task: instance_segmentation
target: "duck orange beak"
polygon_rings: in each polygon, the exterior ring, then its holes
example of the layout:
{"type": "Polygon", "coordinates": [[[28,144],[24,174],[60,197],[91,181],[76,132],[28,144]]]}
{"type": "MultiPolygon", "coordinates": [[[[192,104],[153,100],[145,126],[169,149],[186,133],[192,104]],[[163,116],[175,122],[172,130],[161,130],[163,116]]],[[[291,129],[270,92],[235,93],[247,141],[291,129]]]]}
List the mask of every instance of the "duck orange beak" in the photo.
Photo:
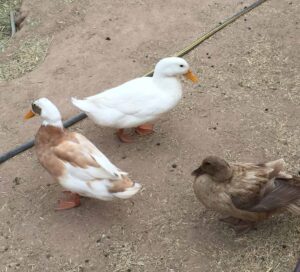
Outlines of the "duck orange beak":
{"type": "Polygon", "coordinates": [[[27,120],[35,116],[35,113],[31,110],[29,111],[28,111],[24,117],[25,120],[27,120]]]}
{"type": "Polygon", "coordinates": [[[185,77],[195,83],[197,83],[199,80],[197,76],[190,70],[187,70],[189,71],[185,74],[184,75],[185,77]]]}

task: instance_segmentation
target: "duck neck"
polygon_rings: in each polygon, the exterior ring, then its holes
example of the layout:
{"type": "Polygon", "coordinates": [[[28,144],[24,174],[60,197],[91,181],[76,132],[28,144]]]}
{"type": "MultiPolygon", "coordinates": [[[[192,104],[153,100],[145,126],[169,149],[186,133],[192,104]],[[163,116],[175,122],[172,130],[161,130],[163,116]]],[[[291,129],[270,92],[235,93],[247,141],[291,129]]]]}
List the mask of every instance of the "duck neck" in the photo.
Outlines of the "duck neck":
{"type": "Polygon", "coordinates": [[[223,171],[218,172],[214,174],[213,178],[216,182],[221,183],[226,183],[231,181],[233,174],[233,170],[230,168],[227,169],[223,171]]]}
{"type": "Polygon", "coordinates": [[[38,153],[40,149],[46,146],[51,146],[55,145],[59,142],[61,141],[62,137],[64,137],[65,133],[64,129],[56,126],[50,125],[42,125],[38,131],[35,138],[36,148],[37,146],[37,149],[38,153]]]}
{"type": "Polygon", "coordinates": [[[52,120],[45,120],[42,122],[42,126],[51,126],[63,129],[63,124],[61,120],[54,120],[56,121],[52,120]]]}
{"type": "Polygon", "coordinates": [[[174,90],[181,90],[182,89],[181,84],[177,77],[173,76],[168,76],[158,73],[154,73],[153,77],[153,81],[161,88],[167,91],[174,90]]]}

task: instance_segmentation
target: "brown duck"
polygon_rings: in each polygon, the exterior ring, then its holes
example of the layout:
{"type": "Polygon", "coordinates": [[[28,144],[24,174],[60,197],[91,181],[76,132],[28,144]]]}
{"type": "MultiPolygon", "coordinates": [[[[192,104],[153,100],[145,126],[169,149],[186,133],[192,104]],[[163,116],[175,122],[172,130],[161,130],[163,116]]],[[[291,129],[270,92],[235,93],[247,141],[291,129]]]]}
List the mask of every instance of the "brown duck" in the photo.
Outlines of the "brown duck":
{"type": "Polygon", "coordinates": [[[199,200],[208,208],[216,211],[228,216],[220,220],[234,225],[237,231],[242,231],[247,230],[254,226],[256,222],[269,218],[272,214],[288,211],[296,214],[300,214],[300,177],[292,176],[284,172],[285,161],[282,159],[261,164],[245,163],[229,163],[219,157],[213,156],[209,156],[203,160],[202,165],[191,173],[195,178],[193,185],[195,194],[199,200]]]}
{"type": "Polygon", "coordinates": [[[140,184],[130,180],[127,173],[121,170],[109,161],[109,160],[98,148],[83,135],[75,132],[70,132],[64,129],[60,113],[55,105],[48,98],[41,98],[32,103],[32,109],[26,114],[25,119],[28,119],[38,114],[43,120],[42,125],[36,134],[35,141],[37,156],[41,164],[66,191],[63,192],[69,197],[65,200],[60,200],[57,210],[69,209],[80,205],[80,196],[90,197],[106,201],[116,199],[126,199],[131,197],[137,193],[141,188],[140,184]]]}

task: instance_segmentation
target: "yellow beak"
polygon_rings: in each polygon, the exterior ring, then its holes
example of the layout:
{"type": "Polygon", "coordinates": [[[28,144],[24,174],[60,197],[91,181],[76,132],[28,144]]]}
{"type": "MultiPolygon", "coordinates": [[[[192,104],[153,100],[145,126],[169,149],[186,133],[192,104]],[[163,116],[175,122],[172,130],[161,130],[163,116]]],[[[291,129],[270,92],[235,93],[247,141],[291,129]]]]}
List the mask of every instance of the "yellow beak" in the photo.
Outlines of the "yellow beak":
{"type": "Polygon", "coordinates": [[[193,73],[191,70],[187,70],[189,71],[185,74],[184,75],[185,77],[195,83],[197,83],[199,81],[198,77],[194,74],[193,73]]]}
{"type": "Polygon", "coordinates": [[[27,120],[35,116],[35,114],[31,109],[29,112],[28,111],[24,117],[25,120],[27,120]]]}

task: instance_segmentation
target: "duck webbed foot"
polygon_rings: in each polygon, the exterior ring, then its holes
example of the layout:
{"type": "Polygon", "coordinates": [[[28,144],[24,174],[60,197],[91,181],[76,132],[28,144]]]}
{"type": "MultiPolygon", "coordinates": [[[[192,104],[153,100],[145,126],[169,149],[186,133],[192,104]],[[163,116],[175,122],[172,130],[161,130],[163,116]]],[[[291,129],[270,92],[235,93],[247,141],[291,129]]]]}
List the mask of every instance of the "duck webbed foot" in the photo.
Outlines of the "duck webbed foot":
{"type": "Polygon", "coordinates": [[[127,135],[124,131],[124,129],[120,129],[118,130],[117,130],[116,134],[120,140],[121,142],[126,143],[132,143],[133,141],[132,137],[128,134],[127,135]]]}
{"type": "Polygon", "coordinates": [[[80,200],[80,196],[76,193],[73,193],[69,191],[63,191],[64,194],[68,196],[66,197],[68,198],[59,200],[58,205],[58,207],[54,210],[64,210],[74,208],[80,206],[81,202],[80,200]]]}
{"type": "Polygon", "coordinates": [[[229,224],[233,226],[239,225],[241,220],[237,218],[230,216],[229,217],[221,218],[220,217],[219,221],[229,224]]]}
{"type": "Polygon", "coordinates": [[[222,222],[224,222],[230,224],[233,228],[235,230],[236,234],[243,234],[248,232],[251,230],[255,229],[255,222],[251,221],[248,221],[233,217],[229,217],[218,219],[222,222]]]}
{"type": "Polygon", "coordinates": [[[153,129],[154,125],[152,124],[145,124],[141,125],[136,128],[135,127],[135,131],[137,134],[142,136],[151,134],[155,131],[153,129]]]}
{"type": "Polygon", "coordinates": [[[251,221],[247,221],[241,220],[239,224],[233,227],[234,229],[236,234],[244,234],[249,232],[250,231],[255,229],[256,223],[251,221]]]}

